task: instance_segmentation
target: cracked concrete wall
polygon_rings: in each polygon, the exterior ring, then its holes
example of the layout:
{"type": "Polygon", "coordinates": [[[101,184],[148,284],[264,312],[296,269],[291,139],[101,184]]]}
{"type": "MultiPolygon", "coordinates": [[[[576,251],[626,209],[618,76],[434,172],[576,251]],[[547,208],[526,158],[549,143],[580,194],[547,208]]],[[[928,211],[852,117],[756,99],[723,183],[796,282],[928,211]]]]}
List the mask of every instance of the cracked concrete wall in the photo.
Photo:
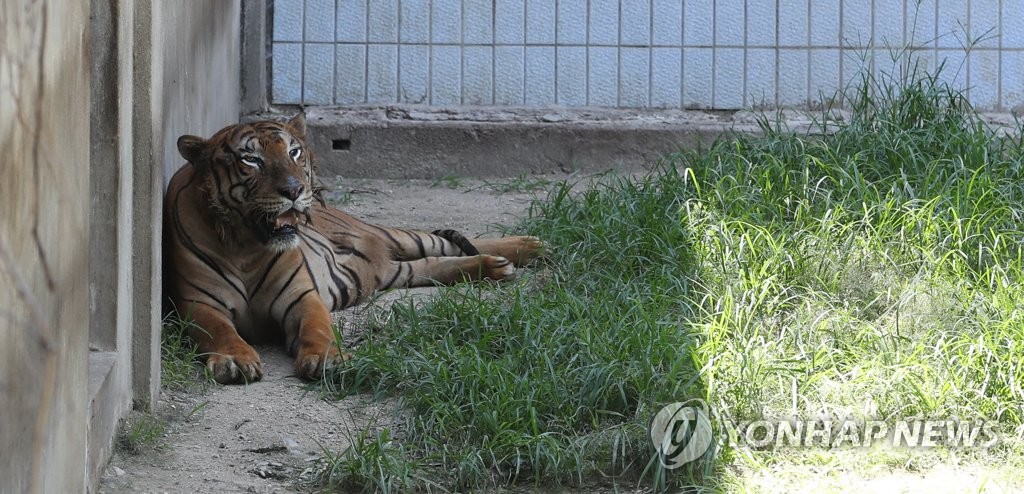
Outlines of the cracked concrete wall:
{"type": "Polygon", "coordinates": [[[0,4],[0,342],[0,452],[0,492],[80,492],[86,478],[85,466],[87,418],[88,290],[88,257],[81,254],[88,241],[89,183],[89,3],[48,0],[6,0],[0,4]]]}

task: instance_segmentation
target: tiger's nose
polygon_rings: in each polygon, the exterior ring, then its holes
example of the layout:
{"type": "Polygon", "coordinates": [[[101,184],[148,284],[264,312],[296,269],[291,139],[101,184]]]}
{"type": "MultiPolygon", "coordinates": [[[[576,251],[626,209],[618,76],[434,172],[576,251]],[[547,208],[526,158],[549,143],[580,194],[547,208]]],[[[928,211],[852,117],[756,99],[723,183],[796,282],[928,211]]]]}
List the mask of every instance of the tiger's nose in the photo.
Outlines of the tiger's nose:
{"type": "Polygon", "coordinates": [[[294,183],[290,180],[289,186],[283,187],[278,189],[278,192],[283,196],[293,201],[297,199],[301,195],[304,190],[304,186],[302,184],[294,183]]]}

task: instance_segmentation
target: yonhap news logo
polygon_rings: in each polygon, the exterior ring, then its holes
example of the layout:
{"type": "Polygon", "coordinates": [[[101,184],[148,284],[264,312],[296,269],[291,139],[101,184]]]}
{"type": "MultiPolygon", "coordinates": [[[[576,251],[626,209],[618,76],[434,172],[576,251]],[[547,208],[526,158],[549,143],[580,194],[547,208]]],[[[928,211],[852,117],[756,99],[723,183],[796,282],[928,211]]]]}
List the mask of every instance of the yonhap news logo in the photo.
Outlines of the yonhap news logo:
{"type": "Polygon", "coordinates": [[[710,414],[706,403],[697,398],[686,402],[672,403],[662,408],[652,419],[650,429],[652,442],[657,450],[660,462],[666,469],[675,469],[704,455],[712,444],[713,434],[710,414]]]}
{"type": "Polygon", "coordinates": [[[666,469],[678,468],[703,456],[716,441],[716,430],[723,440],[736,447],[758,450],[774,450],[788,448],[840,449],[881,447],[900,448],[914,448],[987,449],[1002,443],[997,422],[980,419],[945,418],[937,419],[916,417],[884,420],[827,417],[811,418],[797,417],[743,421],[734,421],[713,415],[704,400],[695,399],[668,404],[657,412],[650,423],[650,436],[661,463],[666,469]]]}
{"type": "Polygon", "coordinates": [[[928,448],[945,447],[953,449],[987,449],[1000,443],[996,422],[978,419],[968,420],[957,418],[937,419],[911,418],[887,420],[851,419],[824,417],[815,419],[795,418],[771,420],[758,420],[723,424],[725,429],[737,445],[754,449],[810,448],[829,449],[885,447],[898,448],[928,448]]]}

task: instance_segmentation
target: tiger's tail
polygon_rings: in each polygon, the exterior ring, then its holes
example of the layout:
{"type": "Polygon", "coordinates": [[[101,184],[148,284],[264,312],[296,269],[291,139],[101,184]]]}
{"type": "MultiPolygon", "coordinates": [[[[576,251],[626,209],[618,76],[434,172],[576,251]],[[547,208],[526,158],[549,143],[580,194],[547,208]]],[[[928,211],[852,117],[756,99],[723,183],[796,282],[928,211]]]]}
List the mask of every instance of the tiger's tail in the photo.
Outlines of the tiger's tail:
{"type": "Polygon", "coordinates": [[[479,250],[462,234],[456,230],[446,229],[438,229],[430,233],[432,234],[441,237],[455,244],[466,256],[474,256],[480,254],[479,250]]]}

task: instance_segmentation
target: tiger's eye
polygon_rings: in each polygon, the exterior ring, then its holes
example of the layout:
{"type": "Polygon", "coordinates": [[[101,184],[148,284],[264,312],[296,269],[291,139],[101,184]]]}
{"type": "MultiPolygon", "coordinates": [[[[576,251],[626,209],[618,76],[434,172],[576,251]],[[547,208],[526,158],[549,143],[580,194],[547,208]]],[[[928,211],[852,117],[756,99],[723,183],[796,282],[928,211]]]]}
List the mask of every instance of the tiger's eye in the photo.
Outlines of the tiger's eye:
{"type": "Polygon", "coordinates": [[[258,168],[263,165],[263,161],[261,158],[254,156],[247,156],[242,158],[242,162],[247,165],[251,167],[258,168]]]}

